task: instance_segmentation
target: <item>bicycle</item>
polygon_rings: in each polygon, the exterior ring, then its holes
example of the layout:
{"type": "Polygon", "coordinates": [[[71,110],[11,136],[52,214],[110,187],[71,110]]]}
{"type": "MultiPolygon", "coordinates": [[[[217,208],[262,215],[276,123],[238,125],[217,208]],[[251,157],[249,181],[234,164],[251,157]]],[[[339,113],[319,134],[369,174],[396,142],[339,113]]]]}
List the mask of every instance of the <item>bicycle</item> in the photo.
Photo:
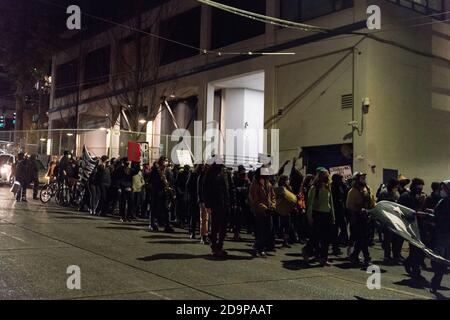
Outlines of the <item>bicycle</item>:
{"type": "Polygon", "coordinates": [[[49,183],[45,184],[40,191],[40,193],[39,197],[41,202],[45,204],[49,202],[55,195],[58,187],[58,184],[55,178],[53,181],[49,181],[49,183]]]}
{"type": "Polygon", "coordinates": [[[55,202],[59,205],[64,207],[70,204],[70,188],[66,180],[67,179],[63,179],[62,182],[57,183],[57,188],[55,194],[55,202]]]}

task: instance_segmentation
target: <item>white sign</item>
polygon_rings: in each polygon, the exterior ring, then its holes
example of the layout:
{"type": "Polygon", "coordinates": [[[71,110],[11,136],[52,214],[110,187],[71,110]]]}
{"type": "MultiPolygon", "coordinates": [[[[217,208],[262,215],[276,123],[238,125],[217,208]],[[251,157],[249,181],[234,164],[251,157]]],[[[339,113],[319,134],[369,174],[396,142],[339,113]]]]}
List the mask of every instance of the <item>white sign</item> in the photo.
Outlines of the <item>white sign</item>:
{"type": "Polygon", "coordinates": [[[142,142],[144,143],[139,143],[140,147],[140,152],[141,156],[140,158],[141,164],[148,164],[150,160],[150,150],[149,143],[147,142],[142,142]]]}
{"type": "Polygon", "coordinates": [[[178,164],[181,166],[189,165],[189,166],[193,167],[193,164],[191,154],[188,150],[176,150],[178,160],[178,164]]]}
{"type": "Polygon", "coordinates": [[[335,174],[339,174],[343,176],[345,180],[346,179],[351,179],[353,174],[352,173],[352,168],[349,166],[342,166],[338,167],[334,167],[329,169],[330,173],[331,177],[332,176],[335,174]]]}
{"type": "Polygon", "coordinates": [[[268,165],[271,164],[272,160],[272,157],[264,154],[259,154],[258,157],[258,161],[264,165],[268,165]]]}

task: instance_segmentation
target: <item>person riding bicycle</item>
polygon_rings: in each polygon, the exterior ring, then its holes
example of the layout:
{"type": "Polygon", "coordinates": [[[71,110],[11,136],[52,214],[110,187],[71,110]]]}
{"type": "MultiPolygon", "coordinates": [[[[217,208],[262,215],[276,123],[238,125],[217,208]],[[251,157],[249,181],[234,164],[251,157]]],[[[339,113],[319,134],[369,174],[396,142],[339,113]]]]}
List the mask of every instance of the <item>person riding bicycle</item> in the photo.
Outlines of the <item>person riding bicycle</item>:
{"type": "Polygon", "coordinates": [[[71,169],[70,158],[69,152],[68,151],[64,151],[64,154],[59,161],[58,172],[57,171],[58,176],[58,180],[60,183],[64,181],[68,182],[67,181],[68,177],[68,173],[71,169]]]}

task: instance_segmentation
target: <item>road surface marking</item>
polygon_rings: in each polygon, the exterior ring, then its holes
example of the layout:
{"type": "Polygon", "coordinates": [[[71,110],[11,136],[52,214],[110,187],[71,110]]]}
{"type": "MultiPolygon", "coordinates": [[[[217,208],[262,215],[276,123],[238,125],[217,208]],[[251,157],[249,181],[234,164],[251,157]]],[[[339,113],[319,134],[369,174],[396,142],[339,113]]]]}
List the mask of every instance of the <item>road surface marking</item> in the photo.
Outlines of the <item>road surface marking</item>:
{"type": "Polygon", "coordinates": [[[0,234],[5,235],[3,236],[9,237],[22,242],[25,243],[26,241],[20,238],[10,235],[8,235],[8,234],[4,232],[0,232],[0,234]]]}

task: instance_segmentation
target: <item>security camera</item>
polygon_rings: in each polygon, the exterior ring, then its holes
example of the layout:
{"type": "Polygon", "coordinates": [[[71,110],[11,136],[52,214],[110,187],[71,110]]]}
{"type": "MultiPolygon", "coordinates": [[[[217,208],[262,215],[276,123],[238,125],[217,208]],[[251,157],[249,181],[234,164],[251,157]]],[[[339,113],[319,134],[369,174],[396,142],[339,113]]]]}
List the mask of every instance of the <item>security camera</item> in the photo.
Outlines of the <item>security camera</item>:
{"type": "Polygon", "coordinates": [[[371,102],[369,98],[364,98],[362,102],[362,110],[363,114],[368,114],[369,112],[369,108],[371,104],[371,102]]]}
{"type": "Polygon", "coordinates": [[[358,121],[351,121],[347,124],[350,126],[354,128],[358,128],[359,124],[358,126],[358,121]]]}
{"type": "Polygon", "coordinates": [[[362,102],[363,106],[366,107],[370,107],[371,103],[371,102],[370,98],[364,98],[362,102]]]}

